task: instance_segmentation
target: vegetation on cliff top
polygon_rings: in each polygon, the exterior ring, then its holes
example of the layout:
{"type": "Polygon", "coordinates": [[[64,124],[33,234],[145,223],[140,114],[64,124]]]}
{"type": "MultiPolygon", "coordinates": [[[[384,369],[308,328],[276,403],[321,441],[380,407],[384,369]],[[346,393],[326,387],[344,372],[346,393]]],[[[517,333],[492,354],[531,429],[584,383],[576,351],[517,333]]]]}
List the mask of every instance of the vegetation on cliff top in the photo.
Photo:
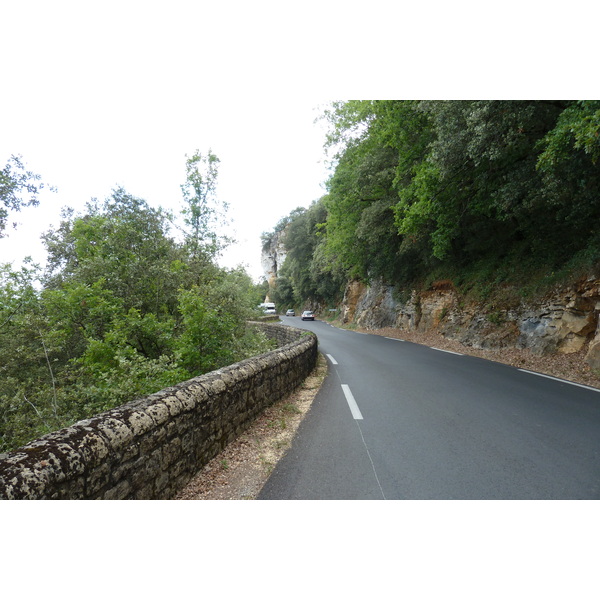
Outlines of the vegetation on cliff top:
{"type": "Polygon", "coordinates": [[[273,295],[282,304],[336,303],[348,278],[369,281],[378,278],[399,288],[423,286],[436,279],[451,279],[464,291],[480,297],[499,287],[518,289],[522,296],[571,274],[592,269],[600,259],[600,101],[377,101],[334,102],[322,115],[330,125],[326,146],[333,164],[326,194],[306,210],[297,210],[288,219],[285,242],[288,254],[273,295]]]}

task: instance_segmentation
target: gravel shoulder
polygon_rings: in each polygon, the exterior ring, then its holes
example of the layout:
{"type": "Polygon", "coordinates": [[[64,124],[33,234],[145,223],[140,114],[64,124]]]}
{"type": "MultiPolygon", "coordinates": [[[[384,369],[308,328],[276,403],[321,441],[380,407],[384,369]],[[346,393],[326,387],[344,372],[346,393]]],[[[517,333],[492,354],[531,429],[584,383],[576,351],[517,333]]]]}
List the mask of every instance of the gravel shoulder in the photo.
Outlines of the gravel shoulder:
{"type": "MultiPolygon", "coordinates": [[[[326,359],[319,353],[318,364],[313,372],[296,391],[265,410],[238,439],[227,446],[225,450],[207,464],[174,499],[179,500],[251,500],[256,498],[276,465],[286,453],[300,424],[310,409],[326,375],[328,367],[326,359]]],[[[559,354],[541,357],[533,354],[529,351],[510,348],[498,350],[483,350],[466,346],[457,341],[449,340],[435,332],[413,332],[387,328],[378,330],[354,329],[361,332],[397,338],[420,344],[470,355],[553,376],[600,389],[600,377],[591,370],[584,360],[586,349],[571,355],[559,354]]]]}
{"type": "Polygon", "coordinates": [[[250,426],[246,431],[206,465],[174,499],[179,500],[248,500],[256,498],[277,463],[287,451],[300,424],[309,410],[327,373],[327,363],[323,355],[319,354],[317,366],[298,389],[280,401],[267,408],[250,426]]]}

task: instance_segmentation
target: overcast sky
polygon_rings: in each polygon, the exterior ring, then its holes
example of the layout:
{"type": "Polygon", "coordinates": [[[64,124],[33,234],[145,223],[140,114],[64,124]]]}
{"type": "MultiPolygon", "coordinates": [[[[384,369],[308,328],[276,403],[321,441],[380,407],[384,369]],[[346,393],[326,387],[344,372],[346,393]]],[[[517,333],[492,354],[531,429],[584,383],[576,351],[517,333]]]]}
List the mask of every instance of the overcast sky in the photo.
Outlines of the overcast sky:
{"type": "Polygon", "coordinates": [[[43,116],[19,108],[0,144],[3,162],[12,153],[21,153],[29,168],[42,175],[43,180],[57,187],[57,193],[43,192],[39,206],[12,215],[21,224],[16,231],[7,230],[9,237],[0,241],[2,260],[8,259],[7,253],[45,255],[42,245],[36,243],[40,233],[58,221],[61,206],[81,207],[92,197],[105,198],[117,184],[154,206],[161,206],[179,212],[182,198],[180,186],[185,180],[185,156],[197,149],[204,153],[211,149],[220,159],[217,199],[228,203],[234,236],[238,241],[222,257],[222,265],[231,267],[244,263],[254,278],[260,276],[260,233],[271,230],[279,219],[298,206],[306,206],[323,194],[322,184],[326,178],[322,128],[314,124],[317,102],[299,99],[281,104],[278,98],[243,96],[213,100],[206,98],[193,102],[188,98],[174,104],[163,104],[160,95],[147,102],[136,93],[107,99],[92,98],[83,109],[62,101],[76,91],[74,84],[65,86],[51,113],[43,116]]]}
{"type": "Polygon", "coordinates": [[[61,206],[80,208],[92,197],[105,198],[117,184],[154,206],[181,209],[181,185],[185,179],[185,154],[212,149],[220,159],[218,199],[229,204],[234,235],[238,241],[221,259],[226,267],[244,263],[254,278],[260,277],[260,234],[273,228],[277,221],[298,206],[307,206],[322,195],[327,174],[323,154],[324,128],[313,122],[330,98],[304,87],[305,79],[294,74],[302,51],[277,46],[289,32],[281,30],[275,39],[264,37],[269,24],[252,21],[253,9],[225,2],[211,7],[202,2],[188,3],[34,3],[10,3],[3,12],[2,57],[13,57],[2,75],[2,133],[0,137],[0,160],[3,165],[11,154],[21,154],[28,167],[58,189],[58,193],[43,193],[39,207],[15,215],[21,226],[0,243],[0,261],[17,261],[29,253],[40,261],[46,256],[38,236],[58,221],[61,206]]]}
{"type": "MultiPolygon", "coordinates": [[[[17,215],[21,227],[0,243],[0,261],[18,261],[28,254],[41,261],[46,257],[38,235],[57,222],[63,205],[81,209],[92,196],[104,200],[117,185],[157,206],[179,210],[185,173],[185,154],[212,149],[220,159],[218,199],[228,203],[237,242],[220,261],[227,267],[245,264],[253,278],[260,277],[260,236],[296,207],[307,206],[322,195],[327,173],[323,149],[324,127],[313,122],[329,101],[354,97],[442,98],[489,97],[528,97],[528,86],[543,84],[541,94],[553,95],[547,83],[582,83],[571,65],[555,61],[549,78],[539,58],[530,73],[523,50],[529,12],[541,27],[548,17],[527,10],[527,3],[520,3],[518,20],[503,12],[494,15],[496,25],[511,25],[512,41],[483,56],[476,46],[495,41],[489,29],[470,28],[465,20],[450,32],[447,23],[459,13],[456,3],[430,2],[435,11],[373,0],[369,3],[307,1],[295,6],[279,2],[127,1],[84,2],[35,0],[19,2],[0,1],[1,95],[0,165],[12,154],[21,154],[28,167],[58,189],[57,193],[43,193],[40,206],[17,215]],[[421,36],[416,26],[428,20],[421,36]]],[[[546,57],[563,50],[545,48],[546,57]]],[[[563,15],[560,22],[567,25],[571,16],[563,15]]]]}

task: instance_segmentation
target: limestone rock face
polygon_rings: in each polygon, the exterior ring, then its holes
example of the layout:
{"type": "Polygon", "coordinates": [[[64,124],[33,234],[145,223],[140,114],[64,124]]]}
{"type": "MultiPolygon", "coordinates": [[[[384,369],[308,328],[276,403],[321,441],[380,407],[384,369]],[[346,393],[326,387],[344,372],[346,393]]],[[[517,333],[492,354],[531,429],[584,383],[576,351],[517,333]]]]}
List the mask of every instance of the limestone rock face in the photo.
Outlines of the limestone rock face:
{"type": "Polygon", "coordinates": [[[263,246],[261,256],[261,263],[264,275],[270,286],[273,287],[279,270],[284,263],[287,253],[284,243],[285,233],[285,229],[273,234],[268,242],[263,246]]]}
{"type": "Polygon", "coordinates": [[[385,327],[389,327],[395,320],[398,306],[398,302],[393,297],[393,287],[384,285],[379,281],[367,288],[366,293],[359,298],[356,307],[356,321],[359,326],[371,329],[375,329],[385,327]]]}
{"type": "Polygon", "coordinates": [[[586,361],[592,369],[600,370],[600,331],[597,330],[596,334],[593,340],[590,342],[588,351],[586,357],[586,361]]]}
{"type": "Polygon", "coordinates": [[[524,303],[515,308],[490,311],[485,305],[464,304],[450,281],[435,282],[428,290],[413,290],[408,300],[400,301],[394,287],[375,281],[368,285],[355,281],[348,284],[343,302],[342,313],[344,322],[354,321],[358,325],[367,329],[389,327],[418,331],[438,330],[447,337],[477,348],[504,348],[508,347],[527,348],[539,355],[554,353],[575,353],[587,348],[586,360],[592,368],[600,369],[600,278],[594,276],[582,280],[566,289],[558,290],[543,302],[536,305],[524,303]]]}
{"type": "Polygon", "coordinates": [[[350,281],[347,285],[342,304],[342,322],[346,323],[354,321],[359,300],[364,296],[368,288],[365,284],[357,281],[350,281]]]}

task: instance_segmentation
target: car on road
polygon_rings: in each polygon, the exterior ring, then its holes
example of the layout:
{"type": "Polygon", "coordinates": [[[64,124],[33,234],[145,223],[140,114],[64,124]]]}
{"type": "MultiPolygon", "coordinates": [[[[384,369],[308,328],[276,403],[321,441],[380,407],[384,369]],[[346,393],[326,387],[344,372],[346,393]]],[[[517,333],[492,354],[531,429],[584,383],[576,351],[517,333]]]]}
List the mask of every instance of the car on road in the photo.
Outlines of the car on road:
{"type": "Polygon", "coordinates": [[[310,320],[314,321],[314,315],[313,311],[307,311],[309,310],[302,312],[302,317],[301,317],[303,321],[306,320],[310,320]]]}
{"type": "Polygon", "coordinates": [[[288,309],[286,313],[286,316],[290,317],[291,316],[295,316],[295,311],[292,309],[288,309]]]}
{"type": "Polygon", "coordinates": [[[263,313],[266,315],[270,315],[277,314],[275,303],[271,302],[266,302],[259,305],[259,307],[263,309],[263,313]]]}

